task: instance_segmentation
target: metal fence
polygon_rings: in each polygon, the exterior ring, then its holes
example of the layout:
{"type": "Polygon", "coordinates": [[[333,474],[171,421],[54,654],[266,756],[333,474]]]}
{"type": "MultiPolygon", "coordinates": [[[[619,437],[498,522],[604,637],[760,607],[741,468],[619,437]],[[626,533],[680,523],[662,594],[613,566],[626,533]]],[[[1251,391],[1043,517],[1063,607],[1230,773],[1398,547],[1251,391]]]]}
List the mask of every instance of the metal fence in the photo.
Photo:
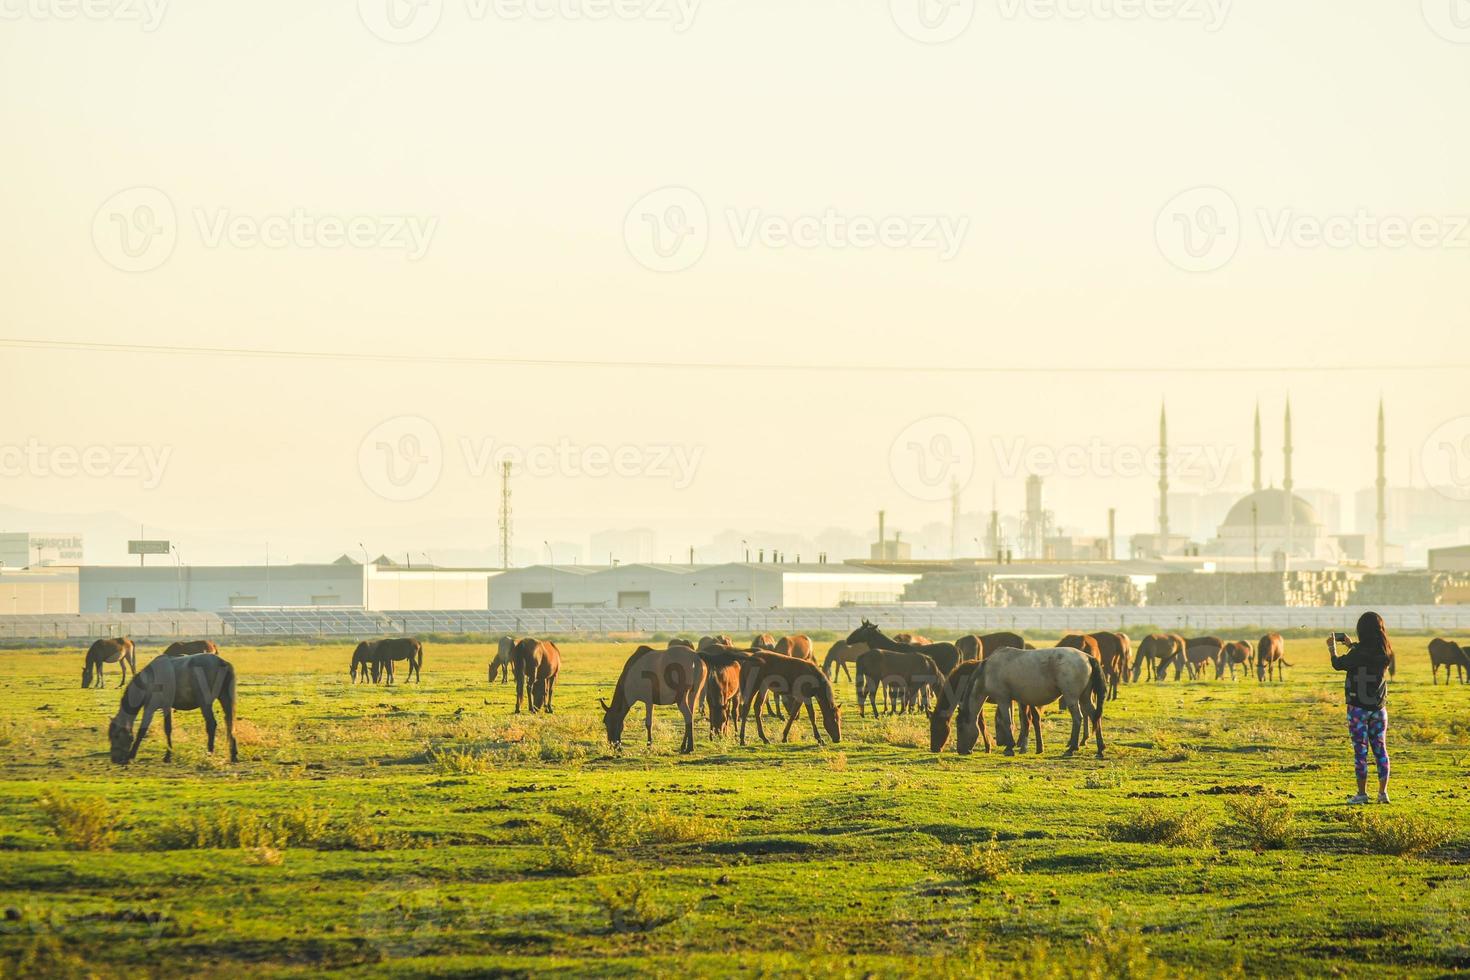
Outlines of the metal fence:
{"type": "MultiPolygon", "coordinates": [[[[947,634],[1009,630],[1046,635],[1078,630],[1133,629],[1147,625],[1181,632],[1254,627],[1311,631],[1350,630],[1362,609],[1354,607],[1309,608],[1270,606],[1177,606],[1085,608],[1011,608],[912,607],[888,606],[842,608],[754,610],[643,609],[635,610],[582,609],[365,612],[359,609],[258,609],[213,613],[165,613],[0,616],[0,640],[79,641],[103,636],[130,635],[136,639],[165,641],[177,638],[256,639],[334,637],[348,638],[390,634],[535,634],[580,635],[669,633],[686,635],[775,633],[850,632],[866,617],[887,630],[947,634]]],[[[1470,606],[1403,606],[1380,608],[1392,631],[1470,631],[1470,606]]]]}

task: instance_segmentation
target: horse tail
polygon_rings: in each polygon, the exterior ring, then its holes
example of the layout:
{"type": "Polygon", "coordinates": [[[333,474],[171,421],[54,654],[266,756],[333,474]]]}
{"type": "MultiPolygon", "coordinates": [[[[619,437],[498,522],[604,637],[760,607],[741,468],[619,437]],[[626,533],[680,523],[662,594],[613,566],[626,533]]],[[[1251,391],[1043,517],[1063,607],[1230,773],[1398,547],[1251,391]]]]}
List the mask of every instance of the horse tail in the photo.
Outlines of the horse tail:
{"type": "Polygon", "coordinates": [[[1107,693],[1107,683],[1100,665],[1094,661],[1091,665],[1091,674],[1088,686],[1094,702],[1095,718],[1100,721],[1102,717],[1107,693]]]}

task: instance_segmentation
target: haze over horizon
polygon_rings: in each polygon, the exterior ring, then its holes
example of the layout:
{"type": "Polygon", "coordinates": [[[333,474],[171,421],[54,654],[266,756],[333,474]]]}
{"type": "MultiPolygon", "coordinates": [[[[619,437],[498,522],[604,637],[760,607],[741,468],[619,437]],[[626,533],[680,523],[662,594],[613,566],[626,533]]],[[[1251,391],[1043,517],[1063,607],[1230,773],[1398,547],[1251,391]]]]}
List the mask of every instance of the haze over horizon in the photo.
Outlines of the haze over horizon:
{"type": "Polygon", "coordinates": [[[1470,357],[1463,339],[1465,260],[1470,244],[1469,134],[1452,98],[1470,79],[1467,37],[1425,5],[1162,3],[1159,15],[1122,19],[1104,4],[969,4],[953,38],[926,33],[903,0],[791,8],[767,0],[634,3],[640,16],[595,18],[590,7],[431,2],[436,21],[382,21],[376,0],[312,6],[265,0],[244,9],[156,5],[157,22],[54,16],[44,4],[13,5],[0,25],[0,124],[14,134],[0,205],[14,233],[0,238],[6,281],[0,515],[12,531],[30,515],[96,516],[88,560],[117,560],[138,523],[176,540],[186,561],[306,560],[352,553],[495,556],[500,454],[513,455],[515,540],[522,558],[611,529],[650,528],[676,562],[728,530],[814,536],[827,527],[865,535],[880,508],[906,533],[949,518],[949,480],[961,481],[964,511],[1020,511],[1026,473],[1045,469],[1047,504],[1063,527],[1098,535],[1115,506],[1120,536],[1153,529],[1159,406],[1167,403],[1178,490],[1248,487],[1252,412],[1261,404],[1267,480],[1281,483],[1281,411],[1292,398],[1296,485],[1349,495],[1373,484],[1378,399],[1387,405],[1390,485],[1441,485],[1454,500],[1470,497],[1470,357]]]}

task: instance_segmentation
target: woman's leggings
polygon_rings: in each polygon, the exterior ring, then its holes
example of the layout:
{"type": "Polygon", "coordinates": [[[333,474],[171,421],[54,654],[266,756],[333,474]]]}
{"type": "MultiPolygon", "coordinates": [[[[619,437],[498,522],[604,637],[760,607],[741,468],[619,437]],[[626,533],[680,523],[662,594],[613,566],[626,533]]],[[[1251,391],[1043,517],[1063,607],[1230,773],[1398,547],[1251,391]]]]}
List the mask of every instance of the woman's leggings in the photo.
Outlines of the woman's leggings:
{"type": "Polygon", "coordinates": [[[1374,710],[1348,706],[1348,723],[1353,745],[1356,776],[1360,779],[1365,779],[1368,772],[1368,758],[1370,747],[1375,761],[1379,780],[1387,780],[1390,772],[1390,762],[1385,739],[1388,719],[1386,707],[1374,710]]]}

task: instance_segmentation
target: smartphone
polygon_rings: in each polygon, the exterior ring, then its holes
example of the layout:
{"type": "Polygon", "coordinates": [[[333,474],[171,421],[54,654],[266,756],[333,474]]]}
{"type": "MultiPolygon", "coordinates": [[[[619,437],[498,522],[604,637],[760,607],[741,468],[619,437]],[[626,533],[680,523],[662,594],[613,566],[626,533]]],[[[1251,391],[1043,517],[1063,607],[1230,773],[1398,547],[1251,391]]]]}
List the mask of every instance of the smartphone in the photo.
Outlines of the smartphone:
{"type": "Polygon", "coordinates": [[[1333,638],[1336,643],[1346,645],[1351,642],[1347,634],[1342,632],[1333,633],[1333,638]]]}

